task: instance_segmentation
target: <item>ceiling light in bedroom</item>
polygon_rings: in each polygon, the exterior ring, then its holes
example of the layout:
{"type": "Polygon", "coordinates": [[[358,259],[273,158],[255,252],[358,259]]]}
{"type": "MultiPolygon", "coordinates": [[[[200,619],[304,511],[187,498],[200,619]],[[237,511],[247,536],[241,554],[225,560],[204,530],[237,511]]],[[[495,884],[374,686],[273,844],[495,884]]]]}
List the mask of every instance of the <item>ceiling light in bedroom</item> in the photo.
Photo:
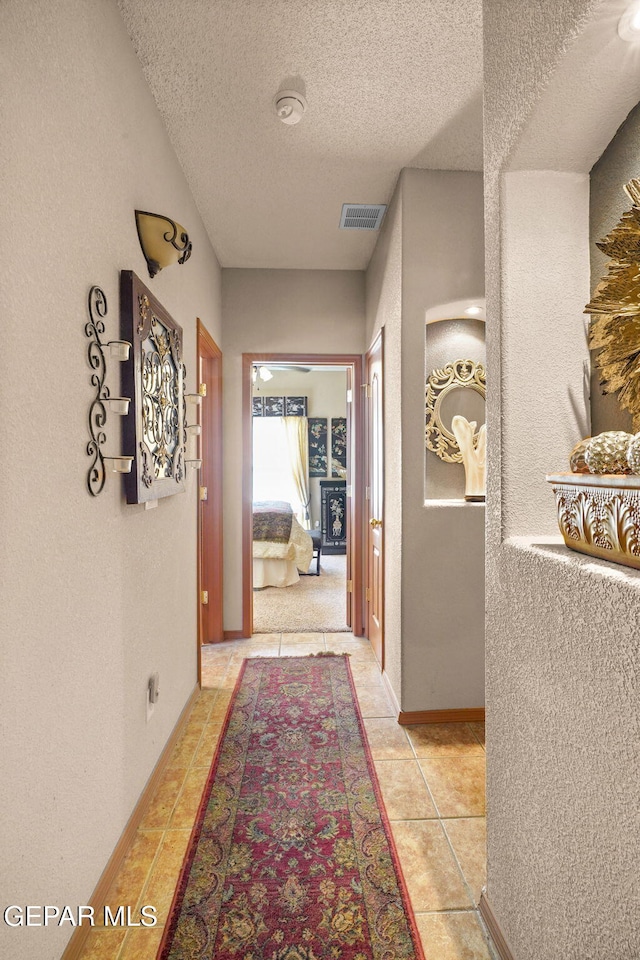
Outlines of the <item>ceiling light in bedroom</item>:
{"type": "Polygon", "coordinates": [[[252,382],[255,383],[259,379],[264,382],[270,381],[273,377],[272,373],[267,367],[263,366],[254,365],[252,372],[252,382]]]}
{"type": "Polygon", "coordinates": [[[618,35],[624,40],[628,42],[636,42],[640,41],[640,2],[633,2],[627,9],[620,19],[618,25],[618,35]]]}

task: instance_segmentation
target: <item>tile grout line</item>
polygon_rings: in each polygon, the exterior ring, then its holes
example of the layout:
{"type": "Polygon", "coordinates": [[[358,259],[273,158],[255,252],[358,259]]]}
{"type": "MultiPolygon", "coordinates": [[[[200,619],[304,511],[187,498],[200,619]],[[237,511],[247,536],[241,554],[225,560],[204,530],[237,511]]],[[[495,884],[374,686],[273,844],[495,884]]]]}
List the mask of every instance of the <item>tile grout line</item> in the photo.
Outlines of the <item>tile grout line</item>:
{"type": "Polygon", "coordinates": [[[470,902],[473,906],[473,910],[478,914],[473,893],[465,875],[443,821],[445,819],[461,819],[459,818],[443,818],[434,797],[423,769],[420,764],[415,748],[406,729],[405,734],[408,740],[424,782],[437,814],[437,818],[442,832],[453,857],[455,863],[464,885],[468,897],[470,902]]]}
{"type": "Polygon", "coordinates": [[[474,730],[471,722],[466,722],[466,725],[469,729],[471,733],[486,754],[486,747],[485,743],[481,741],[479,737],[474,730]]]}
{"type": "MultiPolygon", "coordinates": [[[[430,914],[437,915],[459,913],[472,914],[478,923],[484,939],[488,942],[485,927],[480,921],[480,916],[473,894],[446,830],[438,807],[418,758],[416,751],[407,730],[403,730],[413,755],[413,762],[417,765],[436,814],[436,818],[421,818],[413,820],[400,820],[390,821],[390,823],[425,822],[439,822],[440,830],[451,853],[456,867],[461,878],[471,906],[464,908],[454,908],[437,911],[419,911],[413,910],[415,916],[430,914]]],[[[488,943],[488,949],[491,954],[491,945],[488,943]]],[[[391,762],[392,758],[387,758],[387,762],[391,762]]],[[[402,870],[402,859],[399,864],[402,870]]]]}
{"type": "MultiPolygon", "coordinates": [[[[177,794],[176,799],[169,815],[165,826],[162,830],[162,835],[157,850],[143,884],[136,906],[142,902],[149,885],[155,867],[158,861],[168,833],[171,829],[170,824],[177,805],[182,794],[191,769],[197,769],[194,765],[194,761],[204,737],[204,731],[212,711],[221,691],[219,690],[213,698],[203,722],[201,733],[185,772],[181,787],[177,794]]],[[[121,945],[117,955],[113,960],[120,960],[131,931],[127,931],[121,945]]],[[[203,793],[206,786],[206,778],[203,787],[203,793]]],[[[156,925],[163,928],[165,923],[156,925]]],[[[178,829],[190,829],[188,828],[174,828],[178,829]]]]}
{"type": "MultiPolygon", "coordinates": [[[[169,825],[179,799],[181,795],[196,754],[203,736],[205,727],[216,699],[217,695],[213,699],[206,716],[203,721],[202,730],[191,759],[187,765],[182,783],[165,824],[162,828],[150,831],[146,831],[140,826],[137,831],[138,835],[148,832],[160,833],[160,838],[153,858],[146,873],[145,878],[135,905],[141,904],[150,881],[151,876],[158,861],[169,829],[169,825]]],[[[127,930],[114,960],[120,960],[130,935],[130,930],[127,930]]],[[[185,733],[191,718],[190,715],[185,728],[185,733]]],[[[179,745],[175,745],[174,754],[179,745]]],[[[161,783],[157,788],[160,789],[161,783]]]]}

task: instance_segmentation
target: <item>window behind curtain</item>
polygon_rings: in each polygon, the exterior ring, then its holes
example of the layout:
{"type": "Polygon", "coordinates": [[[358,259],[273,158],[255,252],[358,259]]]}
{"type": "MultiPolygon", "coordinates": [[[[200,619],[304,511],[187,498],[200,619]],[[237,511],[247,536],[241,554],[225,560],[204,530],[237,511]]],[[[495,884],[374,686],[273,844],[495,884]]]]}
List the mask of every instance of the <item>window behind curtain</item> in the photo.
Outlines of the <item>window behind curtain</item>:
{"type": "Polygon", "coordinates": [[[279,417],[253,417],[253,501],[272,500],[283,500],[290,503],[295,515],[301,511],[301,505],[292,474],[286,433],[283,419],[279,417]]]}

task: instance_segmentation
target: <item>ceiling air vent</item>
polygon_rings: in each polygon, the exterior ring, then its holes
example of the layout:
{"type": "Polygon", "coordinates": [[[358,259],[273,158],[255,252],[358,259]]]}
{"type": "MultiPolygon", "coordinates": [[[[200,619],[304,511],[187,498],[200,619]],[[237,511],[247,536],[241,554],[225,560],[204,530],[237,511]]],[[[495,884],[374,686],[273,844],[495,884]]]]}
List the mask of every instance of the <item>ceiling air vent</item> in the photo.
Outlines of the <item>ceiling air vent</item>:
{"type": "Polygon", "coordinates": [[[386,205],[382,204],[343,204],[340,222],[340,229],[365,230],[377,230],[380,226],[386,210],[386,205]]]}

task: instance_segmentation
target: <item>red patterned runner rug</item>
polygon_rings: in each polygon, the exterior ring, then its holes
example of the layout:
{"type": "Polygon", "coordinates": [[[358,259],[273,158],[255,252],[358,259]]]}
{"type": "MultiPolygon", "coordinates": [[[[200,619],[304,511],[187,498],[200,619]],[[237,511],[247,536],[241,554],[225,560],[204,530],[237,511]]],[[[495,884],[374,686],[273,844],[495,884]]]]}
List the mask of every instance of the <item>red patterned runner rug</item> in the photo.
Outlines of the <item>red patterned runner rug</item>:
{"type": "Polygon", "coordinates": [[[320,656],[246,659],[230,706],[194,829],[158,957],[166,960],[424,960],[366,740],[347,657],[320,656]]]}

